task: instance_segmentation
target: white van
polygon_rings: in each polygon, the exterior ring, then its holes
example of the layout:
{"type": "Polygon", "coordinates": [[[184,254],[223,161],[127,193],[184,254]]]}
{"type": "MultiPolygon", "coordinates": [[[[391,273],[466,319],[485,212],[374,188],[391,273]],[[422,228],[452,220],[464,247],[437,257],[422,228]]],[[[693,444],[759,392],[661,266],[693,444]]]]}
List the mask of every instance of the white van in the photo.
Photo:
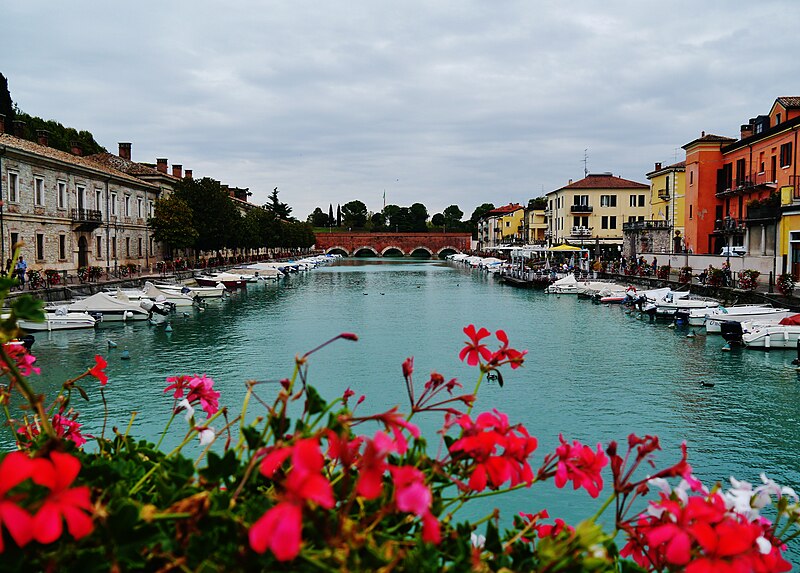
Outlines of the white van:
{"type": "Polygon", "coordinates": [[[747,253],[745,246],[733,246],[731,247],[723,247],[720,253],[721,256],[745,256],[747,253]]]}

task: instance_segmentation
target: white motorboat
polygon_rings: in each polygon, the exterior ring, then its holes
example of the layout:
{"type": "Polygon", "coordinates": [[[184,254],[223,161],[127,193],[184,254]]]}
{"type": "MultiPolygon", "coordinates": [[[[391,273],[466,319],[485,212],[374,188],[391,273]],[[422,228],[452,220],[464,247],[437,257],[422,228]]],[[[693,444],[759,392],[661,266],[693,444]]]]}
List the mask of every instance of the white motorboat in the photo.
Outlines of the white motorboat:
{"type": "Polygon", "coordinates": [[[241,288],[245,288],[249,278],[242,278],[240,275],[227,272],[223,272],[210,275],[196,275],[194,279],[198,286],[211,287],[215,287],[219,284],[223,284],[226,289],[233,290],[241,288]]]}
{"type": "Polygon", "coordinates": [[[28,332],[92,328],[96,326],[98,321],[95,317],[86,312],[72,312],[68,311],[66,306],[62,306],[45,313],[45,320],[42,322],[34,322],[29,320],[21,319],[18,321],[19,327],[28,332]]]}
{"type": "Polygon", "coordinates": [[[562,278],[557,280],[545,288],[545,292],[551,294],[578,294],[579,283],[574,274],[571,273],[562,278]]]}
{"type": "Polygon", "coordinates": [[[273,265],[261,263],[256,263],[242,267],[238,267],[232,271],[243,277],[253,277],[256,281],[277,280],[286,276],[285,274],[273,265]]]}
{"type": "Polygon", "coordinates": [[[655,301],[647,310],[648,313],[657,317],[674,317],[677,319],[687,319],[689,311],[695,309],[709,309],[719,307],[719,302],[715,300],[702,298],[695,298],[691,297],[689,292],[682,292],[670,291],[662,298],[655,301]]]}
{"type": "Polygon", "coordinates": [[[140,301],[140,306],[149,313],[149,319],[152,324],[161,324],[167,322],[168,319],[174,307],[162,299],[154,301],[147,298],[145,298],[140,301]]]}
{"type": "Polygon", "coordinates": [[[796,313],[784,308],[776,308],[769,305],[736,305],[734,306],[723,306],[713,309],[692,309],[689,314],[689,324],[695,326],[705,325],[707,333],[721,333],[721,323],[730,321],[741,322],[777,322],[796,313]]]}
{"type": "Polygon", "coordinates": [[[195,298],[185,293],[178,291],[172,291],[168,292],[157,287],[152,282],[146,281],[143,290],[144,295],[148,298],[155,301],[163,300],[177,307],[183,307],[192,306],[195,301],[195,298]]]}
{"type": "Polygon", "coordinates": [[[766,324],[752,327],[744,326],[748,323],[742,325],[745,330],[741,336],[741,342],[747,348],[768,350],[773,349],[796,349],[800,338],[800,315],[796,314],[781,320],[776,324],[766,324]]]}
{"type": "Polygon", "coordinates": [[[155,283],[154,286],[168,295],[176,293],[180,294],[184,294],[193,298],[197,297],[201,299],[221,298],[227,290],[223,284],[218,284],[214,286],[203,287],[199,286],[192,286],[177,284],[155,283]]]}
{"type": "Polygon", "coordinates": [[[75,301],[65,306],[68,312],[85,312],[105,322],[112,322],[116,321],[123,322],[146,320],[149,318],[149,313],[136,303],[122,300],[103,292],[99,292],[86,298],[75,301]]]}

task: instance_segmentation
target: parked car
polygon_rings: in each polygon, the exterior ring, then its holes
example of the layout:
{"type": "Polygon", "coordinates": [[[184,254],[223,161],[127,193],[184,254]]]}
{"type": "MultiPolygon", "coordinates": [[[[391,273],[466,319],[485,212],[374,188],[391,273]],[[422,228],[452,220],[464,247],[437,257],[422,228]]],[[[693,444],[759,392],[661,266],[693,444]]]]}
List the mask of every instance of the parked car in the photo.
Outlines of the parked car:
{"type": "Polygon", "coordinates": [[[721,256],[745,256],[747,253],[745,246],[734,246],[732,247],[723,247],[720,253],[721,256]]]}

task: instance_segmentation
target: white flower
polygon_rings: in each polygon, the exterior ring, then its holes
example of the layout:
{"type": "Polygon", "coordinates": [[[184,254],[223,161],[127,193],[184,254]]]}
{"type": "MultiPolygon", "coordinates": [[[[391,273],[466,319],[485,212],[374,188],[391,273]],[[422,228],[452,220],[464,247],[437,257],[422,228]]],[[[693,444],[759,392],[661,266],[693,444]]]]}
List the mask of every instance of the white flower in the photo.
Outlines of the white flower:
{"type": "Polygon", "coordinates": [[[774,547],[772,545],[765,537],[761,536],[757,538],[756,542],[758,546],[760,553],[765,555],[770,553],[774,547]]]}
{"type": "Polygon", "coordinates": [[[478,548],[483,548],[485,543],[485,536],[477,534],[472,531],[470,539],[472,546],[478,548]]]}
{"type": "Polygon", "coordinates": [[[199,441],[201,446],[205,446],[210,444],[214,441],[215,437],[215,429],[208,427],[210,428],[199,429],[198,432],[199,441]]]}
{"type": "Polygon", "coordinates": [[[194,415],[194,409],[186,398],[184,398],[178,402],[177,407],[177,412],[180,412],[181,410],[185,410],[184,417],[188,423],[194,415]]]}
{"type": "Polygon", "coordinates": [[[647,481],[648,485],[659,490],[663,493],[668,496],[672,493],[672,489],[669,483],[666,479],[662,478],[652,478],[647,481]]]}

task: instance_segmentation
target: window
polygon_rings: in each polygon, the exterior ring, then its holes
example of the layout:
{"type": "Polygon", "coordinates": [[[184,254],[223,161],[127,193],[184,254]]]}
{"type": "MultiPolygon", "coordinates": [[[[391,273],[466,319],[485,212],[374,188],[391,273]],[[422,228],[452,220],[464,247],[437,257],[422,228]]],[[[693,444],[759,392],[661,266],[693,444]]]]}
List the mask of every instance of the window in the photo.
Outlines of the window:
{"type": "Polygon", "coordinates": [[[126,217],[130,217],[130,196],[125,194],[124,199],[124,210],[123,215],[126,217]]]}
{"type": "Polygon", "coordinates": [[[694,176],[693,178],[694,174],[693,170],[690,170],[690,182],[689,180],[690,185],[693,185],[694,181],[693,182],[694,176]]]}
{"type": "Polygon", "coordinates": [[[736,174],[735,176],[736,180],[736,186],[739,187],[744,185],[746,176],[745,172],[746,166],[745,158],[737,159],[735,166],[736,174]]]}
{"type": "Polygon", "coordinates": [[[642,222],[645,221],[645,217],[643,216],[638,216],[637,220],[638,222],[642,222]]]}
{"type": "MultiPolygon", "coordinates": [[[[143,211],[143,199],[141,198],[137,198],[137,216],[138,218],[142,218],[144,216],[143,211]]],[[[507,222],[507,226],[509,225],[507,222]]]]}
{"type": "Polygon", "coordinates": [[[36,247],[36,259],[40,261],[44,260],[44,234],[37,233],[35,237],[36,247]]]}
{"type": "Polygon", "coordinates": [[[66,260],[66,235],[59,235],[59,244],[58,248],[59,250],[58,255],[60,260],[66,260]]]}
{"type": "Polygon", "coordinates": [[[601,229],[608,229],[608,221],[609,217],[607,216],[602,216],[601,219],[601,229]]]}
{"type": "Polygon", "coordinates": [[[765,169],[765,160],[764,153],[763,151],[759,153],[759,173],[764,173],[765,169]]]}
{"type": "Polygon", "coordinates": [[[8,171],[8,200],[11,202],[18,202],[19,200],[18,185],[19,187],[19,178],[18,173],[8,171]]]}
{"type": "Polygon", "coordinates": [[[600,207],[617,207],[617,199],[616,195],[601,195],[600,200],[600,207]]]}
{"type": "Polygon", "coordinates": [[[102,237],[100,236],[96,236],[95,240],[96,244],[96,258],[98,259],[102,259],[102,237]]]}
{"type": "Polygon", "coordinates": [[[780,145],[780,167],[789,167],[792,163],[792,142],[780,145]]]}
{"type": "Polygon", "coordinates": [[[689,208],[689,219],[692,219],[693,217],[693,207],[690,203],[689,208]]]}
{"type": "Polygon", "coordinates": [[[572,200],[574,200],[573,205],[577,205],[588,206],[589,202],[589,196],[587,195],[575,195],[572,200]]]}
{"type": "Polygon", "coordinates": [[[639,207],[643,207],[645,206],[646,196],[642,194],[643,195],[638,195],[638,205],[639,207]]]}
{"type": "Polygon", "coordinates": [[[117,238],[112,236],[111,241],[111,257],[115,259],[117,258],[117,238]]]}
{"type": "MultiPolygon", "coordinates": [[[[601,229],[616,229],[616,224],[617,216],[602,216],[601,221],[601,229]]],[[[629,218],[630,222],[632,222],[633,217],[629,218]]]]}
{"type": "Polygon", "coordinates": [[[776,119],[775,124],[778,125],[781,123],[781,114],[779,113],[777,114],[776,115],[776,119]]]}
{"type": "Polygon", "coordinates": [[[11,232],[10,235],[11,243],[11,247],[10,252],[14,252],[14,245],[16,245],[19,241],[19,234],[16,232],[11,232]]]}
{"type": "Polygon", "coordinates": [[[143,241],[141,237],[139,237],[137,243],[138,241],[138,257],[142,257],[143,249],[143,241]]]}
{"type": "Polygon", "coordinates": [[[149,201],[148,204],[148,216],[152,218],[154,215],[154,203],[153,201],[149,201]]]}
{"type": "Polygon", "coordinates": [[[616,229],[617,227],[617,222],[616,224],[617,217],[615,216],[610,216],[609,219],[609,228],[612,229],[616,229]]]}
{"type": "Polygon", "coordinates": [[[44,178],[40,177],[34,177],[34,204],[37,206],[44,206],[44,178]]]}
{"type": "Polygon", "coordinates": [[[77,195],[77,206],[78,210],[82,210],[86,208],[85,187],[79,185],[76,189],[77,195]]]}
{"type": "Polygon", "coordinates": [[[636,203],[637,199],[636,200],[636,195],[632,194],[629,197],[629,206],[632,207],[636,207],[636,203]]]}
{"type": "Polygon", "coordinates": [[[125,240],[126,252],[126,256],[129,257],[130,257],[130,237],[126,237],[125,240]]]}
{"type": "Polygon", "coordinates": [[[57,203],[59,209],[66,209],[67,205],[67,193],[66,191],[67,185],[65,181],[57,181],[57,203]]]}
{"type": "Polygon", "coordinates": [[[101,212],[103,211],[102,200],[102,190],[100,189],[95,189],[95,208],[96,210],[101,212]]]}
{"type": "Polygon", "coordinates": [[[112,216],[116,216],[117,214],[117,193],[111,191],[110,196],[110,215],[112,216]]]}

